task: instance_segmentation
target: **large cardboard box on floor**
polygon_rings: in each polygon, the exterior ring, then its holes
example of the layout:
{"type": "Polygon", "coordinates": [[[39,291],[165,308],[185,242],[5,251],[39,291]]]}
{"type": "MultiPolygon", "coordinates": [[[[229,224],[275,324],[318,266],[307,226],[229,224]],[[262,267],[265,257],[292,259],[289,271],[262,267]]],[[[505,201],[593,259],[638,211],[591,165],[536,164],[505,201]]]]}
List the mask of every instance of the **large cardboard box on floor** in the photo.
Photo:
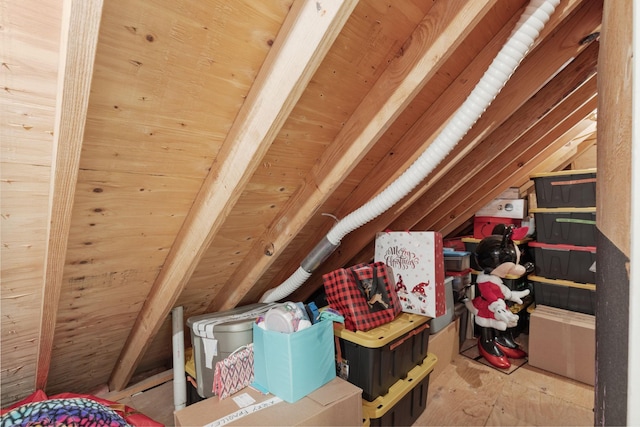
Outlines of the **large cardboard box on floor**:
{"type": "Polygon", "coordinates": [[[337,377],[294,403],[283,401],[274,404],[272,399],[279,399],[271,394],[265,395],[249,387],[223,400],[213,397],[199,402],[174,412],[175,426],[198,426],[217,427],[225,425],[242,426],[331,426],[362,425],[362,390],[349,382],[337,377]]]}
{"type": "Polygon", "coordinates": [[[570,378],[587,384],[594,385],[595,379],[595,316],[542,305],[538,305],[530,315],[528,363],[532,366],[570,378]]]}
{"type": "Polygon", "coordinates": [[[439,376],[442,371],[451,363],[454,355],[459,353],[459,338],[460,318],[458,317],[448,325],[435,334],[430,335],[429,340],[429,352],[437,356],[438,361],[433,370],[430,377],[432,381],[439,376]]]}

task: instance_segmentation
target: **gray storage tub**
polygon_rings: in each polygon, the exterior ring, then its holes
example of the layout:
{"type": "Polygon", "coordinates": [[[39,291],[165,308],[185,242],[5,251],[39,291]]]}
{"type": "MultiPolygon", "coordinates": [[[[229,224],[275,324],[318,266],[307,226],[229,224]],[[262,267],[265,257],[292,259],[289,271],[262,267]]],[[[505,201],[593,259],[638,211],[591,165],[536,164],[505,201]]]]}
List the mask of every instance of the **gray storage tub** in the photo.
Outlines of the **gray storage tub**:
{"type": "Polygon", "coordinates": [[[261,315],[276,304],[257,303],[220,312],[205,314],[188,318],[187,325],[191,332],[191,339],[193,350],[198,395],[204,398],[213,396],[212,388],[215,365],[218,361],[222,360],[238,348],[253,342],[252,324],[261,315]]]}

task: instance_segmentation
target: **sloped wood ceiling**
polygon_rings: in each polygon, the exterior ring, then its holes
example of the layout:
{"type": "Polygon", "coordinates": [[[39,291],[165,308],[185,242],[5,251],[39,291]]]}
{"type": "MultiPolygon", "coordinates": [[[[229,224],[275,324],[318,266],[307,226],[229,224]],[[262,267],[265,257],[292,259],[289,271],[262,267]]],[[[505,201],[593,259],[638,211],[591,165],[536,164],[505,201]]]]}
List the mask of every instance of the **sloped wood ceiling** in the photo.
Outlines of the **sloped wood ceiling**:
{"type": "MultiPolygon", "coordinates": [[[[50,392],[88,392],[105,383],[114,391],[149,373],[171,368],[170,309],[180,304],[188,317],[258,301],[264,292],[287,279],[336,221],[356,209],[393,181],[426,149],[474,87],[514,27],[527,2],[523,0],[450,0],[222,1],[124,0],[96,1],[9,0],[2,5],[2,100],[2,405],[20,399],[38,387],[50,392]]],[[[509,186],[527,187],[531,173],[564,168],[573,158],[595,144],[596,67],[603,0],[563,0],[533,48],[498,97],[471,130],[412,194],[375,220],[350,234],[291,299],[305,300],[320,287],[322,273],[372,257],[375,232],[386,229],[427,229],[456,234],[481,206],[509,186]]]]}

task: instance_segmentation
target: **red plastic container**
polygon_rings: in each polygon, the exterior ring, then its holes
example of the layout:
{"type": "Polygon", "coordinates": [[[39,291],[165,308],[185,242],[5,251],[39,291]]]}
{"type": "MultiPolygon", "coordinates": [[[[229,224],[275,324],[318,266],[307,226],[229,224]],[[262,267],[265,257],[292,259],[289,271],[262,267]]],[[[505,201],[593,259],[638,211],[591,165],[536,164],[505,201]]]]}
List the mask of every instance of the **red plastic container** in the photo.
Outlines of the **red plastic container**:
{"type": "Polygon", "coordinates": [[[510,225],[514,225],[520,228],[522,220],[520,219],[507,218],[497,217],[475,216],[474,219],[474,233],[473,237],[479,239],[492,235],[493,230],[495,226],[501,224],[510,225]]]}

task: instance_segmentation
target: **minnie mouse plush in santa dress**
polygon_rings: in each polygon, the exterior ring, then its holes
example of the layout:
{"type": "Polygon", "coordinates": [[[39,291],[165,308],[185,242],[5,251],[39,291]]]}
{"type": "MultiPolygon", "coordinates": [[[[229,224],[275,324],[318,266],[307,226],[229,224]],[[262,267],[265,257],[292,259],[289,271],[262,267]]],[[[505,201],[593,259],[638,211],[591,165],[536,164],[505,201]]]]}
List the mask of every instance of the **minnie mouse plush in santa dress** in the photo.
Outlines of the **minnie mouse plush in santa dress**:
{"type": "Polygon", "coordinates": [[[478,340],[479,353],[490,363],[496,367],[506,369],[511,366],[509,358],[523,358],[527,355],[513,339],[511,328],[517,325],[520,316],[511,312],[507,306],[506,301],[511,301],[519,304],[523,303],[522,298],[530,293],[529,289],[520,291],[512,290],[503,283],[502,279],[509,275],[519,277],[533,271],[534,267],[532,263],[520,264],[520,251],[513,241],[524,237],[529,229],[525,227],[514,230],[513,226],[499,226],[493,231],[493,235],[483,238],[476,247],[475,255],[478,266],[484,270],[477,276],[477,288],[480,294],[472,300],[466,300],[467,309],[475,316],[475,322],[480,328],[481,335],[478,340]]]}

